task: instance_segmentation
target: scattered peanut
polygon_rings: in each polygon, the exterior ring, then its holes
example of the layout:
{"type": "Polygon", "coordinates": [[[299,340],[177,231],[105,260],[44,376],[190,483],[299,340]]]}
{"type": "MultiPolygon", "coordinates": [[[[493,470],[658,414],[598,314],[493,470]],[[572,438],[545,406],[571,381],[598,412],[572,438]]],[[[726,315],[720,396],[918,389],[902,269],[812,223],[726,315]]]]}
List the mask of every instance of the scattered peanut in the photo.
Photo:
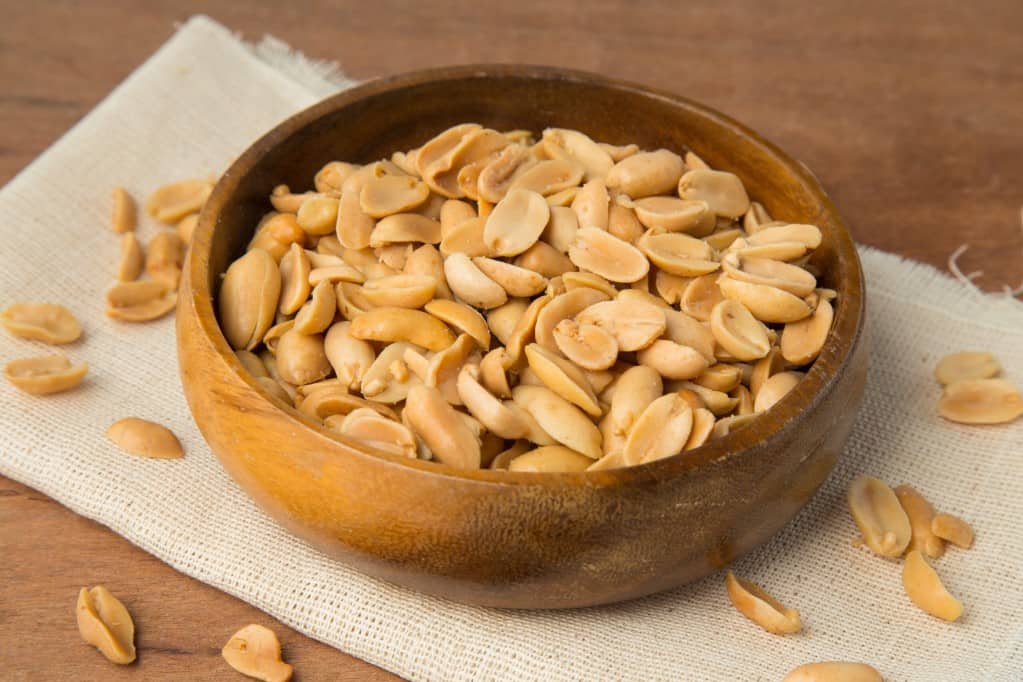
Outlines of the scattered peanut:
{"type": "Polygon", "coordinates": [[[226,662],[239,673],[264,682],[286,682],[291,679],[293,671],[292,666],[282,661],[280,644],[276,635],[266,627],[252,623],[237,631],[224,646],[221,653],[226,662]]]}
{"type": "Polygon", "coordinates": [[[174,459],[183,457],[183,449],[177,437],[168,429],[160,424],[134,417],[129,417],[117,421],[107,429],[106,435],[109,440],[122,449],[132,454],[153,459],[174,459]]]}
{"type": "Polygon", "coordinates": [[[909,518],[891,488],[878,479],[867,476],[860,476],[851,483],[847,496],[850,511],[862,534],[864,541],[870,549],[880,556],[891,557],[902,556],[912,537],[912,529],[909,518]]]}
{"type": "Polygon", "coordinates": [[[9,332],[17,336],[53,344],[65,344],[75,342],[81,335],[81,325],[71,312],[59,304],[45,303],[17,303],[9,306],[0,314],[0,321],[9,332]]]}
{"type": "Polygon", "coordinates": [[[72,367],[70,360],[62,354],[53,355],[15,360],[8,363],[4,368],[5,376],[9,382],[24,392],[35,395],[46,395],[68,390],[80,384],[88,370],[88,365],[84,363],[72,367]]]}
{"type": "Polygon", "coordinates": [[[1010,422],[1023,415],[1023,397],[1015,387],[1006,380],[985,379],[960,380],[946,385],[938,404],[938,413],[944,418],[950,421],[967,424],[998,424],[1010,422]]]}
{"type": "Polygon", "coordinates": [[[911,601],[928,614],[947,621],[956,621],[963,612],[963,605],[948,592],[935,571],[923,557],[919,550],[911,550],[906,556],[902,572],[902,580],[904,588],[911,601]]]}
{"type": "Polygon", "coordinates": [[[878,671],[871,666],[863,663],[847,662],[821,662],[802,665],[792,670],[783,678],[782,682],[885,682],[883,678],[878,671]]]}
{"type": "Polygon", "coordinates": [[[91,588],[82,588],[79,593],[76,608],[77,623],[80,634],[85,642],[95,647],[110,661],[122,665],[132,663],[136,657],[134,641],[134,624],[129,613],[122,603],[102,585],[91,588]]]}
{"type": "Polygon", "coordinates": [[[974,540],[974,533],[970,525],[962,519],[946,513],[937,513],[931,520],[931,531],[933,535],[964,549],[968,549],[972,547],[974,540]]]}
{"type": "Polygon", "coordinates": [[[737,578],[732,571],[728,571],[725,580],[727,593],[736,609],[748,619],[768,632],[775,634],[790,634],[801,631],[802,625],[798,611],[787,608],[766,592],[757,584],[737,578]]]}

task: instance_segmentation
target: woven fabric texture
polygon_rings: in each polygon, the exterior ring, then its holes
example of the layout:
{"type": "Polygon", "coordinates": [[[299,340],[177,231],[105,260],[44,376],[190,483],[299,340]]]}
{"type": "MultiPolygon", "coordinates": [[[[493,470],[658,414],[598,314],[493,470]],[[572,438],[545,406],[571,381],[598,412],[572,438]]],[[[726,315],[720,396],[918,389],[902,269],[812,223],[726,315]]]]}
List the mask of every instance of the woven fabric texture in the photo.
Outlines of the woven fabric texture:
{"type": "MultiPolygon", "coordinates": [[[[778,680],[795,665],[814,660],[860,660],[872,663],[890,680],[1019,680],[1023,675],[1023,618],[1018,607],[1023,590],[1023,476],[1023,424],[969,429],[943,422],[934,411],[940,389],[932,377],[933,363],[946,352],[985,348],[1000,357],[1009,379],[1023,385],[1023,305],[1009,299],[981,296],[933,269],[866,248],[861,251],[869,289],[871,364],[866,402],[840,466],[809,506],[769,544],[736,563],[735,569],[802,613],[806,631],[790,637],[771,636],[742,618],[727,601],[721,573],[674,591],[625,604],[566,612],[509,612],[457,605],[377,582],[321,556],[264,516],[223,471],[192,422],[178,380],[172,317],[144,325],[119,324],[104,318],[104,292],[112,282],[119,241],[108,229],[111,187],[122,184],[140,199],[165,181],[219,173],[254,139],[283,118],[347,83],[331,65],[311,63],[272,39],[253,48],[205,17],[195,17],[80,123],[0,191],[0,229],[7,258],[0,272],[0,305],[26,300],[63,302],[84,322],[84,338],[66,350],[73,360],[90,363],[90,375],[79,390],[44,398],[28,397],[0,384],[0,470],[117,532],[181,571],[248,601],[308,635],[412,680],[778,680]],[[901,587],[900,566],[852,545],[856,529],[845,507],[844,492],[851,478],[864,471],[896,484],[910,481],[939,508],[971,520],[979,537],[972,551],[951,549],[935,565],[948,586],[967,606],[961,622],[947,625],[912,606],[901,587]],[[126,456],[103,438],[106,425],[128,414],[160,421],[178,434],[188,454],[182,460],[154,461],[126,456]]],[[[48,351],[42,345],[5,336],[1,361],[48,351]]],[[[145,241],[156,227],[142,216],[139,234],[145,241]]]]}

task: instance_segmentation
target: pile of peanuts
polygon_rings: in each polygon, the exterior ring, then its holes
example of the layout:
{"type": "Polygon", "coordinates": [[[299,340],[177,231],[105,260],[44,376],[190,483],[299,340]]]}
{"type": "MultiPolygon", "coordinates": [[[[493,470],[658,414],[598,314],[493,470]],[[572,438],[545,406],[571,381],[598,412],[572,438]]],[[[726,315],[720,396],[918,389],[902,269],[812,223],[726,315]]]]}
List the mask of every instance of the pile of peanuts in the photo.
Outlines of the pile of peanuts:
{"type": "Polygon", "coordinates": [[[712,169],[695,154],[598,143],[579,131],[548,128],[537,141],[528,131],[500,132],[469,123],[447,129],[418,148],[369,165],[329,162],[314,177],[315,192],[295,193],[280,185],[268,197],[274,209],[261,220],[245,254],[229,265],[218,295],[220,324],[241,363],[272,396],[373,449],[463,467],[545,472],[594,470],[642,464],[681,453],[747,423],[791,391],[820,352],[832,326],[834,290],[819,288],[811,256],[823,237],[817,226],[774,221],[734,174],[712,169]]]}

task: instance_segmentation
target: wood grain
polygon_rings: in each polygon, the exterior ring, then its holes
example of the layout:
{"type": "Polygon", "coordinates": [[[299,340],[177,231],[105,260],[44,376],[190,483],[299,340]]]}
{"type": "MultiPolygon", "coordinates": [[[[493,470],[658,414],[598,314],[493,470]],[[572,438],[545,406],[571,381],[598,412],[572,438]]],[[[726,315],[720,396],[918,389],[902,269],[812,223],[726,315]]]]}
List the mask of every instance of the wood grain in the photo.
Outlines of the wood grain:
{"type": "MultiPolygon", "coordinates": [[[[651,0],[643,3],[606,0],[543,2],[407,3],[402,1],[271,3],[175,0],[24,3],[1,1],[0,46],[0,181],[5,183],[93,107],[173,32],[173,23],[203,11],[252,40],[270,32],[314,57],[339,60],[353,77],[366,78],[420,67],[472,61],[531,62],[593,70],[681,92],[746,122],[811,167],[829,191],[858,240],[944,268],[949,254],[963,242],[972,245],[961,261],[964,270],[984,269],[983,287],[1018,284],[1023,270],[1023,234],[1021,230],[1023,131],[1023,4],[1009,0],[911,2],[907,0],[814,3],[793,12],[770,3],[651,0]]],[[[81,518],[19,484],[0,478],[0,638],[0,678],[18,680],[107,679],[234,679],[217,652],[236,627],[256,621],[275,627],[299,679],[383,680],[395,678],[297,634],[241,602],[179,574],[98,525],[81,518]],[[77,640],[72,613],[77,587],[104,580],[113,573],[125,587],[118,592],[139,620],[140,665],[117,671],[77,640]]]]}

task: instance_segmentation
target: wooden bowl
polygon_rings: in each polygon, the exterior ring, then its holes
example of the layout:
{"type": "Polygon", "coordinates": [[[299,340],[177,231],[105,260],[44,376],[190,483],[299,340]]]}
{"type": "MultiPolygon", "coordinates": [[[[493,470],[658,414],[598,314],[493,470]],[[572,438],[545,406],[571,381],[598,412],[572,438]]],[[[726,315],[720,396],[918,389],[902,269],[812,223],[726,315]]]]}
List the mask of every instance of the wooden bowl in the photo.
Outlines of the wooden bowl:
{"type": "Polygon", "coordinates": [[[502,65],[444,68],[377,80],[333,96],[283,122],[248,149],[224,174],[205,207],[193,242],[177,316],[178,348],[183,385],[194,416],[208,443],[235,480],[276,520],[326,553],[372,576],[434,595],[479,605],[527,608],[580,607],[636,598],[690,582],[719,568],[769,539],[809,500],[836,463],[861,402],[866,371],[863,276],[854,245],[832,203],[808,170],[748,129],[718,113],[679,96],[589,74],[542,67],[502,65]],[[243,251],[278,182],[303,191],[317,170],[330,159],[368,162],[417,145],[451,125],[469,120],[500,129],[576,128],[603,142],[693,150],[715,167],[735,172],[775,218],[819,225],[825,238],[814,257],[825,273],[822,283],[839,291],[833,331],[821,355],[798,386],[776,406],[748,426],[686,454],[627,469],[565,475],[456,470],[436,463],[374,454],[291,409],[276,405],[242,368],[219,329],[212,302],[222,272],[243,251]]]}

